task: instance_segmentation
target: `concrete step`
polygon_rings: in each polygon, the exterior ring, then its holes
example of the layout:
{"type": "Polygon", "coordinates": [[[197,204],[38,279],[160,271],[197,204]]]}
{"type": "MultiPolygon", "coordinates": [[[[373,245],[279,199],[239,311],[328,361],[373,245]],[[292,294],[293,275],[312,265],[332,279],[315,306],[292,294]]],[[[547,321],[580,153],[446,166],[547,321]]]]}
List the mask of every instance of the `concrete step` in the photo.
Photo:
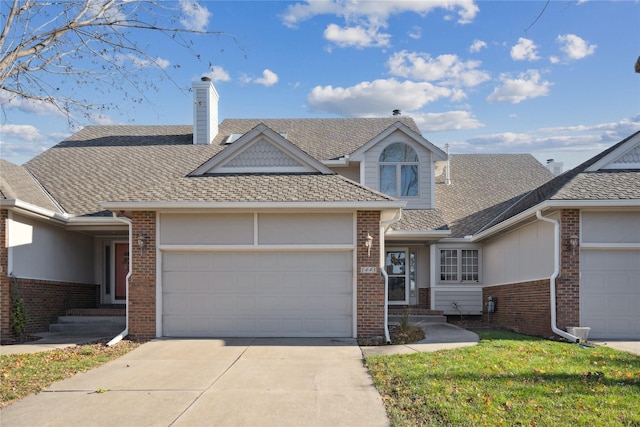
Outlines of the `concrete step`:
{"type": "Polygon", "coordinates": [[[123,316],[59,316],[58,323],[49,325],[49,332],[54,333],[61,333],[77,335],[115,335],[124,329],[126,324],[126,318],[123,316]]]}
{"type": "Polygon", "coordinates": [[[99,308],[77,308],[69,309],[65,312],[67,316],[126,316],[126,309],[123,307],[101,307],[99,308]]]}
{"type": "MultiPolygon", "coordinates": [[[[423,323],[447,323],[447,318],[443,315],[408,315],[408,321],[410,324],[423,323]]],[[[403,316],[389,315],[388,320],[389,324],[398,324],[402,322],[403,316]]]]}

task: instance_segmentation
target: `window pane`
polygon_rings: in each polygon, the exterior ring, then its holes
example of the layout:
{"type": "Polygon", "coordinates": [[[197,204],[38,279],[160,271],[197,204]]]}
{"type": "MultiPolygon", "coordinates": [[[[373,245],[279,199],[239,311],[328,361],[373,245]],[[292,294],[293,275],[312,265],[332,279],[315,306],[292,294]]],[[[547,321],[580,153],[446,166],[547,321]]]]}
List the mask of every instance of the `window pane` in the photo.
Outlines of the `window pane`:
{"type": "Polygon", "coordinates": [[[397,196],[396,165],[380,165],[380,191],[390,196],[395,197],[397,196]]]}
{"type": "Polygon", "coordinates": [[[440,255],[440,270],[441,277],[439,278],[443,281],[458,281],[457,260],[457,250],[441,250],[440,255]]]}
{"type": "Polygon", "coordinates": [[[404,196],[418,196],[418,165],[401,165],[401,178],[402,182],[401,195],[404,196]]]}
{"type": "Polygon", "coordinates": [[[406,289],[406,279],[403,275],[402,277],[389,277],[388,282],[388,297],[389,301],[405,301],[406,289]]]}
{"type": "Polygon", "coordinates": [[[418,157],[415,151],[411,147],[406,144],[400,143],[394,143],[385,148],[381,154],[379,158],[379,162],[418,162],[418,157]]]}
{"type": "Polygon", "coordinates": [[[405,268],[406,264],[406,255],[404,251],[388,251],[386,257],[386,264],[387,274],[392,275],[400,275],[405,276],[406,272],[405,268]]]}
{"type": "Polygon", "coordinates": [[[479,269],[478,250],[461,250],[461,275],[463,281],[479,281],[479,269]]]}

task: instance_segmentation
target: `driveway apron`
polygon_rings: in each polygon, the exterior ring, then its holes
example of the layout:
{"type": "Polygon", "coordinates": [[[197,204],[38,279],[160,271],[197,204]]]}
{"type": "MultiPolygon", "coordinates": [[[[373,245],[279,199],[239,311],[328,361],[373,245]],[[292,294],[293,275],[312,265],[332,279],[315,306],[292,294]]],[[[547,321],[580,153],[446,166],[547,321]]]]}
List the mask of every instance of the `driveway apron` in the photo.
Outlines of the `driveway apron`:
{"type": "Polygon", "coordinates": [[[388,422],[382,402],[363,364],[361,351],[354,339],[309,338],[273,339],[232,338],[228,339],[160,339],[145,344],[122,357],[103,366],[54,384],[45,391],[17,402],[0,410],[0,425],[5,426],[315,426],[387,426],[388,422]]]}

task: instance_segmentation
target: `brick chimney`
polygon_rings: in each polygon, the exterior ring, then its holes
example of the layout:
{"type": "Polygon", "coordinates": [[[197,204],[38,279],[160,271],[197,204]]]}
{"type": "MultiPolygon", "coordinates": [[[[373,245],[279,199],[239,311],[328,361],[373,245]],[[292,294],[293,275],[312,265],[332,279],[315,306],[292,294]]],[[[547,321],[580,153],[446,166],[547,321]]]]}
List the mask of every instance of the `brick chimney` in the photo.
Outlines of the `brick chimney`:
{"type": "Polygon", "coordinates": [[[202,77],[200,81],[193,82],[194,106],[193,144],[211,144],[218,132],[218,104],[219,96],[212,83],[210,77],[202,77]]]}

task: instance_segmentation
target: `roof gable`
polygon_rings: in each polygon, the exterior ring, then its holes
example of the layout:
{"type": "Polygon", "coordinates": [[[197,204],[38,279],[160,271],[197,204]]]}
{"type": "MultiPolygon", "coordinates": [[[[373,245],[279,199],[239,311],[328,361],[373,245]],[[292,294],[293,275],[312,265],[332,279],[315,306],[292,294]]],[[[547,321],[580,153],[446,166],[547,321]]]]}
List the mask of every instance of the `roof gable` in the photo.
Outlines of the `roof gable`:
{"type": "Polygon", "coordinates": [[[189,176],[197,176],[209,174],[284,173],[312,173],[333,174],[334,172],[312,157],[288,141],[280,134],[263,124],[259,124],[232,144],[192,172],[189,176]]]}
{"type": "Polygon", "coordinates": [[[618,144],[613,150],[590,166],[584,170],[586,172],[595,172],[601,170],[619,170],[640,169],[640,132],[636,132],[635,134],[618,144]]]}
{"type": "Polygon", "coordinates": [[[351,160],[364,160],[364,153],[391,135],[396,131],[400,131],[404,133],[420,145],[431,151],[434,160],[447,160],[447,154],[418,133],[413,130],[400,121],[394,123],[355,151],[350,156],[351,160]]]}

